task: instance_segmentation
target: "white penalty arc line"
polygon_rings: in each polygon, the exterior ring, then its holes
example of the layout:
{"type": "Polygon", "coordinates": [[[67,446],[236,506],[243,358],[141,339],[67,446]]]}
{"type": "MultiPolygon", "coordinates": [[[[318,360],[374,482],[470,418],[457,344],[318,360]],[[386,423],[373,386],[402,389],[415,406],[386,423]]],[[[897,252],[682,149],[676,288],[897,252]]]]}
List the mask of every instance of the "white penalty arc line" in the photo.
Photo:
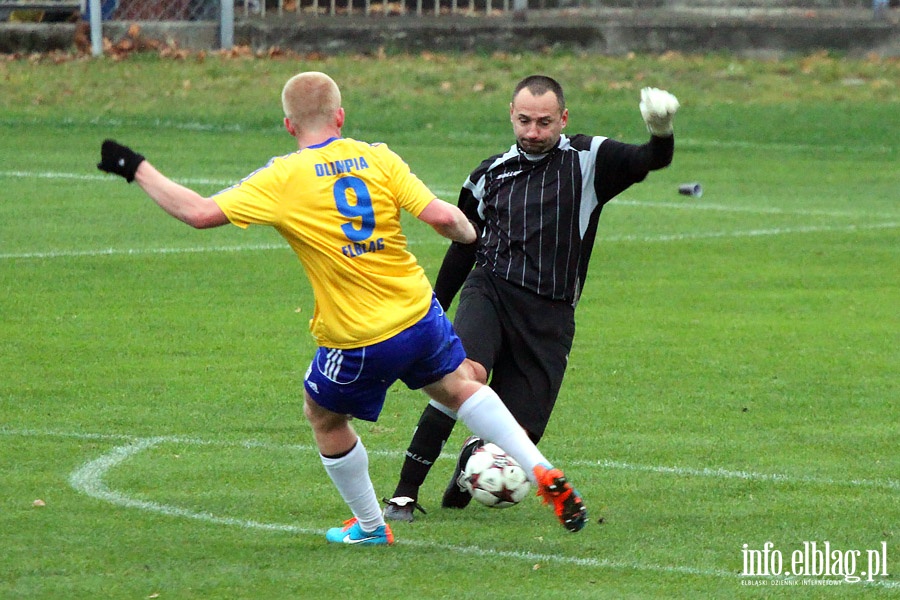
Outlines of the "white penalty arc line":
{"type": "Polygon", "coordinates": [[[295,526],[266,523],[250,520],[222,517],[206,512],[201,512],[134,498],[121,492],[109,489],[103,481],[105,473],[137,454],[163,443],[177,441],[184,442],[184,439],[167,437],[139,438],[128,444],[116,447],[106,454],[83,465],[70,474],[69,482],[73,489],[93,498],[105,501],[118,506],[154,512],[169,516],[187,518],[222,525],[303,534],[325,534],[320,530],[303,528],[295,526]]]}
{"type": "MultiPolygon", "coordinates": [[[[173,436],[160,436],[147,438],[138,438],[124,445],[120,445],[98,458],[87,462],[73,472],[69,478],[70,485],[76,490],[90,497],[116,505],[214,524],[276,532],[323,536],[326,530],[301,527],[296,525],[262,522],[253,520],[219,516],[208,512],[192,510],[135,498],[121,492],[109,489],[103,480],[105,474],[137,454],[164,443],[193,443],[208,445],[216,442],[173,436]]],[[[673,575],[738,578],[744,577],[738,572],[682,566],[672,566],[550,554],[492,549],[473,545],[458,545],[416,540],[398,540],[399,545],[488,557],[498,557],[539,563],[550,562],[593,568],[655,572],[673,575]]],[[[900,582],[879,580],[863,584],[889,588],[900,588],[900,582]]],[[[245,447],[263,447],[286,448],[281,446],[250,441],[233,444],[245,447]]],[[[721,476],[720,470],[699,470],[689,474],[721,476]]],[[[604,466],[617,467],[624,463],[594,463],[604,466]]],[[[290,446],[294,449],[313,449],[309,446],[290,446]]],[[[662,470],[657,472],[666,473],[672,470],[662,470]]]]}
{"type": "MultiPolygon", "coordinates": [[[[86,495],[118,506],[221,525],[275,532],[310,535],[324,535],[325,530],[294,525],[262,522],[254,520],[219,516],[208,512],[196,511],[136,498],[109,488],[103,481],[105,474],[137,454],[164,443],[174,443],[288,450],[315,450],[311,445],[280,445],[252,440],[236,442],[212,441],[180,436],[162,436],[139,438],[123,435],[71,433],[31,430],[11,430],[0,427],[0,435],[15,436],[51,436],[125,442],[100,457],[85,463],[70,474],[69,481],[72,488],[86,495]]],[[[737,572],[681,566],[673,566],[529,552],[499,550],[470,545],[457,545],[415,540],[398,540],[399,545],[449,551],[462,554],[539,562],[552,562],[592,568],[656,572],[665,574],[716,577],[739,578],[744,576],[737,572]]],[[[759,479],[776,482],[835,483],[882,486],[886,483],[861,480],[845,482],[835,480],[799,479],[784,476],[725,471],[721,469],[685,469],[673,467],[637,467],[631,464],[609,461],[580,462],[587,465],[671,474],[710,477],[735,477],[745,479],[759,479]]],[[[863,584],[887,588],[900,588],[900,581],[867,581],[863,584]]],[[[396,456],[397,452],[370,450],[370,454],[396,456]]],[[[896,489],[900,482],[888,481],[887,487],[896,489]]]]}
{"type": "MultiPolygon", "coordinates": [[[[269,523],[252,520],[218,516],[211,513],[187,509],[145,500],[136,499],[121,492],[109,489],[103,481],[105,473],[137,454],[162,443],[182,439],[176,438],[157,437],[139,439],[129,444],[117,447],[106,454],[85,464],[72,473],[69,478],[70,485],[76,490],[90,497],[123,507],[136,509],[213,524],[283,533],[324,536],[325,530],[287,524],[269,523]]],[[[398,545],[453,552],[463,554],[525,560],[536,563],[549,562],[568,564],[585,567],[658,572],[666,574],[680,574],[697,576],[736,577],[736,573],[719,570],[710,570],[679,566],[668,566],[640,563],[631,563],[599,559],[530,552],[509,551],[479,547],[474,545],[457,545],[417,540],[397,540],[398,545]]]]}
{"type": "MultiPolygon", "coordinates": [[[[160,436],[149,438],[141,438],[115,448],[98,458],[86,463],[70,474],[69,482],[73,489],[90,497],[123,507],[136,509],[214,524],[276,532],[309,535],[325,535],[325,530],[287,524],[269,523],[252,520],[218,516],[208,512],[191,510],[146,500],[137,499],[108,487],[103,480],[105,474],[134,456],[163,443],[183,443],[191,441],[186,438],[160,436]]],[[[398,545],[450,551],[455,553],[506,558],[536,562],[554,562],[586,567],[643,571],[700,576],[732,577],[737,575],[729,571],[701,569],[690,567],[621,562],[609,560],[529,552],[509,551],[479,547],[474,545],[458,545],[418,540],[397,540],[398,545]]],[[[198,439],[201,444],[209,443],[198,439]]]]}

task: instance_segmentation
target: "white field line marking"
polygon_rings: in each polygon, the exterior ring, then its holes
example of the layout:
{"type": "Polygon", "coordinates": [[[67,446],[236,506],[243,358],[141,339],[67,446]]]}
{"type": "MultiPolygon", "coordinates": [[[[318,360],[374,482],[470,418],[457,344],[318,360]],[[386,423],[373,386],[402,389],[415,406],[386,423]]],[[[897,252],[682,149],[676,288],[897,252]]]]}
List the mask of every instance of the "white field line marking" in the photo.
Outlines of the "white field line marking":
{"type": "Polygon", "coordinates": [[[120,492],[109,489],[103,481],[105,473],[137,454],[165,442],[182,441],[175,438],[155,437],[137,439],[131,443],[116,448],[101,457],[86,463],[70,474],[69,482],[74,489],[91,497],[119,506],[149,511],[171,516],[194,519],[216,524],[274,531],[308,534],[318,534],[324,531],[287,525],[270,524],[249,520],[220,517],[206,512],[199,512],[134,498],[120,492]]]}
{"type": "MultiPolygon", "coordinates": [[[[0,178],[37,179],[89,181],[97,181],[113,183],[121,183],[121,179],[117,176],[99,173],[95,174],[89,174],[58,172],[12,171],[0,171],[0,178]]],[[[206,178],[178,178],[178,182],[183,184],[198,185],[210,185],[226,187],[238,182],[238,180],[210,179],[206,178]]]]}
{"type": "Polygon", "coordinates": [[[685,138],[677,141],[678,146],[706,147],[755,150],[777,150],[815,153],[824,149],[828,152],[850,152],[884,154],[892,154],[897,151],[897,147],[881,145],[859,146],[830,145],[826,147],[806,144],[763,143],[747,141],[740,141],[704,140],[685,138]]]}
{"type": "Polygon", "coordinates": [[[14,253],[0,254],[0,259],[43,259],[111,256],[131,256],[177,254],[232,252],[284,249],[290,249],[286,243],[264,243],[260,244],[235,245],[227,246],[200,246],[177,248],[148,248],[144,249],[134,248],[117,249],[113,248],[103,248],[91,250],[57,251],[14,253]]]}
{"type": "Polygon", "coordinates": [[[628,235],[604,237],[598,238],[602,242],[671,242],[691,240],[731,238],[747,238],[793,234],[855,232],[870,230],[891,229],[900,227],[900,222],[884,222],[886,223],[837,225],[833,226],[807,226],[783,228],[771,228],[736,231],[703,232],[645,236],[639,235],[628,235]]]}
{"type": "Polygon", "coordinates": [[[822,477],[796,476],[773,473],[763,473],[748,471],[738,471],[719,468],[696,468],[673,466],[662,466],[642,465],[624,462],[606,460],[596,461],[574,460],[567,463],[572,465],[638,472],[665,474],[689,477],[704,477],[722,479],[734,479],[777,483],[828,486],[841,486],[879,488],[900,491],[900,480],[836,479],[822,477]]]}
{"type": "MultiPolygon", "coordinates": [[[[599,241],[610,243],[626,242],[659,243],[706,239],[741,238],[812,233],[843,232],[897,228],[900,224],[895,221],[885,223],[834,225],[755,229],[751,230],[685,233],[676,234],[599,236],[599,241]]],[[[285,249],[287,244],[270,243],[260,244],[204,247],[200,246],[180,248],[106,248],[87,250],[58,250],[38,252],[0,253],[0,260],[23,259],[46,259],[128,255],[152,255],[285,249]]],[[[806,210],[788,210],[775,207],[749,207],[693,202],[653,202],[616,199],[610,205],[681,210],[697,210],[777,215],[822,216],[836,218],[872,217],[872,215],[838,211],[806,210]]],[[[118,182],[118,178],[110,175],[23,171],[0,171],[0,177],[58,179],[118,182]]],[[[210,179],[186,178],[179,181],[186,184],[216,185],[225,188],[235,181],[210,179]]],[[[444,244],[444,240],[431,236],[425,240],[410,239],[410,245],[425,244],[444,244]]],[[[436,194],[449,197],[456,193],[447,190],[437,190],[436,194]]]]}
{"type": "MultiPolygon", "coordinates": [[[[566,464],[582,467],[596,467],[604,469],[654,473],[686,477],[701,477],[721,479],[734,479],[777,483],[827,486],[860,487],[900,491],[900,480],[888,479],[881,480],[863,479],[838,479],[823,477],[800,476],[706,467],[702,468],[671,466],[644,465],[626,462],[609,460],[575,460],[566,461],[566,464]]],[[[275,444],[256,440],[228,441],[216,440],[205,440],[197,438],[177,436],[164,436],[157,439],[170,443],[177,444],[265,449],[270,451],[315,452],[316,448],[310,445],[275,444]]],[[[132,442],[138,439],[134,436],[119,434],[96,434],[27,429],[22,430],[10,429],[0,426],[0,435],[31,437],[56,437],[117,442],[132,442]]],[[[386,458],[396,458],[404,453],[397,450],[382,450],[367,448],[368,455],[386,458]]],[[[445,459],[456,459],[456,453],[443,452],[440,456],[445,459]]]]}
{"type": "MultiPolygon", "coordinates": [[[[622,206],[627,206],[653,208],[661,208],[677,210],[698,210],[757,214],[768,215],[803,216],[820,216],[834,218],[846,218],[873,217],[872,213],[866,213],[850,211],[837,211],[813,209],[787,209],[779,207],[760,207],[694,202],[643,201],[631,200],[617,198],[610,202],[609,207],[622,206]]],[[[887,218],[895,216],[892,214],[873,215],[875,216],[887,218]]]]}
{"type": "MultiPolygon", "coordinates": [[[[325,530],[286,524],[270,523],[218,516],[207,512],[191,510],[133,498],[121,492],[110,490],[103,481],[104,475],[133,456],[166,442],[186,442],[184,438],[154,437],[137,439],[131,443],[113,448],[110,452],[81,466],[70,475],[69,481],[74,489],[89,496],[118,506],[148,511],[170,516],[191,519],[213,524],[296,534],[325,535],[325,530]]],[[[471,545],[464,546],[413,540],[399,540],[397,544],[483,556],[491,556],[538,562],[556,562],[588,567],[632,570],[701,576],[732,577],[735,573],[717,570],[707,570],[688,567],[633,563],[527,552],[516,552],[482,548],[471,545]]]]}
{"type": "MultiPolygon", "coordinates": [[[[741,231],[704,232],[662,235],[630,235],[599,237],[599,242],[614,243],[640,242],[645,243],[660,243],[707,239],[742,238],[814,233],[857,232],[871,230],[892,229],[900,227],[900,221],[860,225],[816,226],[785,228],[757,229],[741,231]]],[[[156,255],[231,252],[290,249],[286,243],[263,243],[257,244],[222,246],[199,246],[176,248],[103,248],[91,250],[61,250],[40,252],[0,253],[0,260],[75,258],[84,257],[156,255]]],[[[411,246],[429,244],[447,244],[440,237],[432,236],[425,240],[408,239],[411,246]]]]}
{"type": "MultiPolygon", "coordinates": [[[[873,217],[871,213],[847,211],[834,211],[811,209],[786,209],[778,207],[747,207],[687,200],[680,202],[665,202],[637,201],[618,198],[611,202],[610,206],[628,206],[685,210],[698,210],[763,214],[836,217],[836,218],[873,217]]],[[[15,171],[0,171],[0,178],[65,179],[84,181],[98,181],[119,184],[121,179],[117,176],[99,173],[95,174],[69,173],[65,172],[15,171]]],[[[179,183],[193,185],[206,185],[219,186],[223,189],[237,183],[238,179],[178,178],[179,183]]],[[[455,198],[460,190],[432,188],[437,195],[446,198],[455,198]]],[[[881,215],[889,217],[892,215],[881,215]]]]}
{"type": "MultiPolygon", "coordinates": [[[[11,430],[0,427],[0,435],[15,436],[50,436],[128,442],[115,448],[98,458],[87,462],[71,473],[69,481],[74,489],[89,496],[118,506],[142,510],[214,524],[295,534],[324,535],[325,530],[286,524],[268,523],[245,519],[231,518],[133,498],[121,492],[109,489],[103,481],[104,475],[133,456],[163,443],[174,443],[204,445],[220,445],[237,447],[313,451],[314,447],[305,445],[280,445],[250,440],[238,442],[222,442],[175,436],[140,438],[122,435],[71,433],[31,430],[11,430]]],[[[478,556],[507,558],[537,562],[554,562],[586,567],[622,570],[647,571],[669,574],[714,577],[740,578],[741,574],[736,572],[680,566],[672,566],[528,552],[505,551],[469,545],[465,546],[413,540],[399,540],[397,544],[478,556]]],[[[710,477],[737,476],[744,479],[759,479],[778,482],[790,482],[799,480],[785,476],[770,476],[741,472],[731,472],[718,469],[689,469],[658,467],[642,467],[638,469],[658,473],[710,477]]],[[[633,470],[635,466],[628,463],[590,461],[579,464],[609,468],[625,468],[633,470]]],[[[900,588],[900,582],[888,581],[877,581],[864,584],[888,588],[900,588]]],[[[399,453],[395,451],[369,451],[373,455],[396,457],[399,453]]],[[[800,479],[806,483],[848,483],[834,480],[800,479]]],[[[850,485],[877,484],[881,482],[856,482],[850,485]]],[[[896,487],[899,483],[890,481],[888,487],[896,487]]]]}

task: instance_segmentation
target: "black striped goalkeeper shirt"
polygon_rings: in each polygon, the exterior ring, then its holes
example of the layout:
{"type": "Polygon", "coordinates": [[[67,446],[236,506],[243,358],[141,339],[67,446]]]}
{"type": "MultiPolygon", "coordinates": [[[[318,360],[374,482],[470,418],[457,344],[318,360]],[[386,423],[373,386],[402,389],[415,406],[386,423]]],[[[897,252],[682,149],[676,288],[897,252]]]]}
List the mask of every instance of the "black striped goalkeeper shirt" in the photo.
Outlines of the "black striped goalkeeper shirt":
{"type": "MultiPolygon", "coordinates": [[[[671,162],[674,146],[673,137],[652,137],[648,143],[641,145],[627,144],[600,136],[563,135],[555,149],[543,155],[527,155],[515,144],[507,152],[487,158],[471,173],[460,194],[459,207],[484,230],[474,259],[479,266],[512,283],[548,298],[576,303],[583,288],[601,211],[605,204],[632,184],[642,181],[649,171],[665,167],[671,162]]],[[[463,281],[447,290],[440,274],[437,286],[438,298],[455,295],[463,281]]],[[[466,272],[473,266],[456,263],[466,272]]]]}

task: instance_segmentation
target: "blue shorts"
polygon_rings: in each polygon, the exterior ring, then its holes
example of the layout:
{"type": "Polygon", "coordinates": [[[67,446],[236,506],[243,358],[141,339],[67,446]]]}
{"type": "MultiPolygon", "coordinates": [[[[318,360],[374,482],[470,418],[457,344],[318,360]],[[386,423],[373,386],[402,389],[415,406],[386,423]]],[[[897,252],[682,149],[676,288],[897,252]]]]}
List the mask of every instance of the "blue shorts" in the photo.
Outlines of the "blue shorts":
{"type": "Polygon", "coordinates": [[[376,421],[382,409],[388,389],[398,378],[411,389],[419,389],[438,380],[457,369],[465,358],[465,351],[450,322],[434,298],[428,313],[417,323],[389,339],[370,346],[352,349],[318,348],[305,377],[305,388],[310,397],[323,408],[339,414],[346,414],[368,421],[376,421]]]}

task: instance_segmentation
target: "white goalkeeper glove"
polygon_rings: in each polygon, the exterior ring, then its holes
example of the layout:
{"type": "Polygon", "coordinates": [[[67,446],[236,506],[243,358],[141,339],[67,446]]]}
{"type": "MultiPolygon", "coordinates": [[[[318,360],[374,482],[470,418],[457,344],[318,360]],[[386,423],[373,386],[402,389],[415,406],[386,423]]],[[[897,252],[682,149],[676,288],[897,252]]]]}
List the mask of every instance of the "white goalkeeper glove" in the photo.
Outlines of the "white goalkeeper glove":
{"type": "Polygon", "coordinates": [[[656,136],[668,136],[673,134],[672,124],[675,113],[679,107],[679,103],[676,97],[667,91],[648,87],[641,90],[640,111],[650,133],[656,136]]]}

